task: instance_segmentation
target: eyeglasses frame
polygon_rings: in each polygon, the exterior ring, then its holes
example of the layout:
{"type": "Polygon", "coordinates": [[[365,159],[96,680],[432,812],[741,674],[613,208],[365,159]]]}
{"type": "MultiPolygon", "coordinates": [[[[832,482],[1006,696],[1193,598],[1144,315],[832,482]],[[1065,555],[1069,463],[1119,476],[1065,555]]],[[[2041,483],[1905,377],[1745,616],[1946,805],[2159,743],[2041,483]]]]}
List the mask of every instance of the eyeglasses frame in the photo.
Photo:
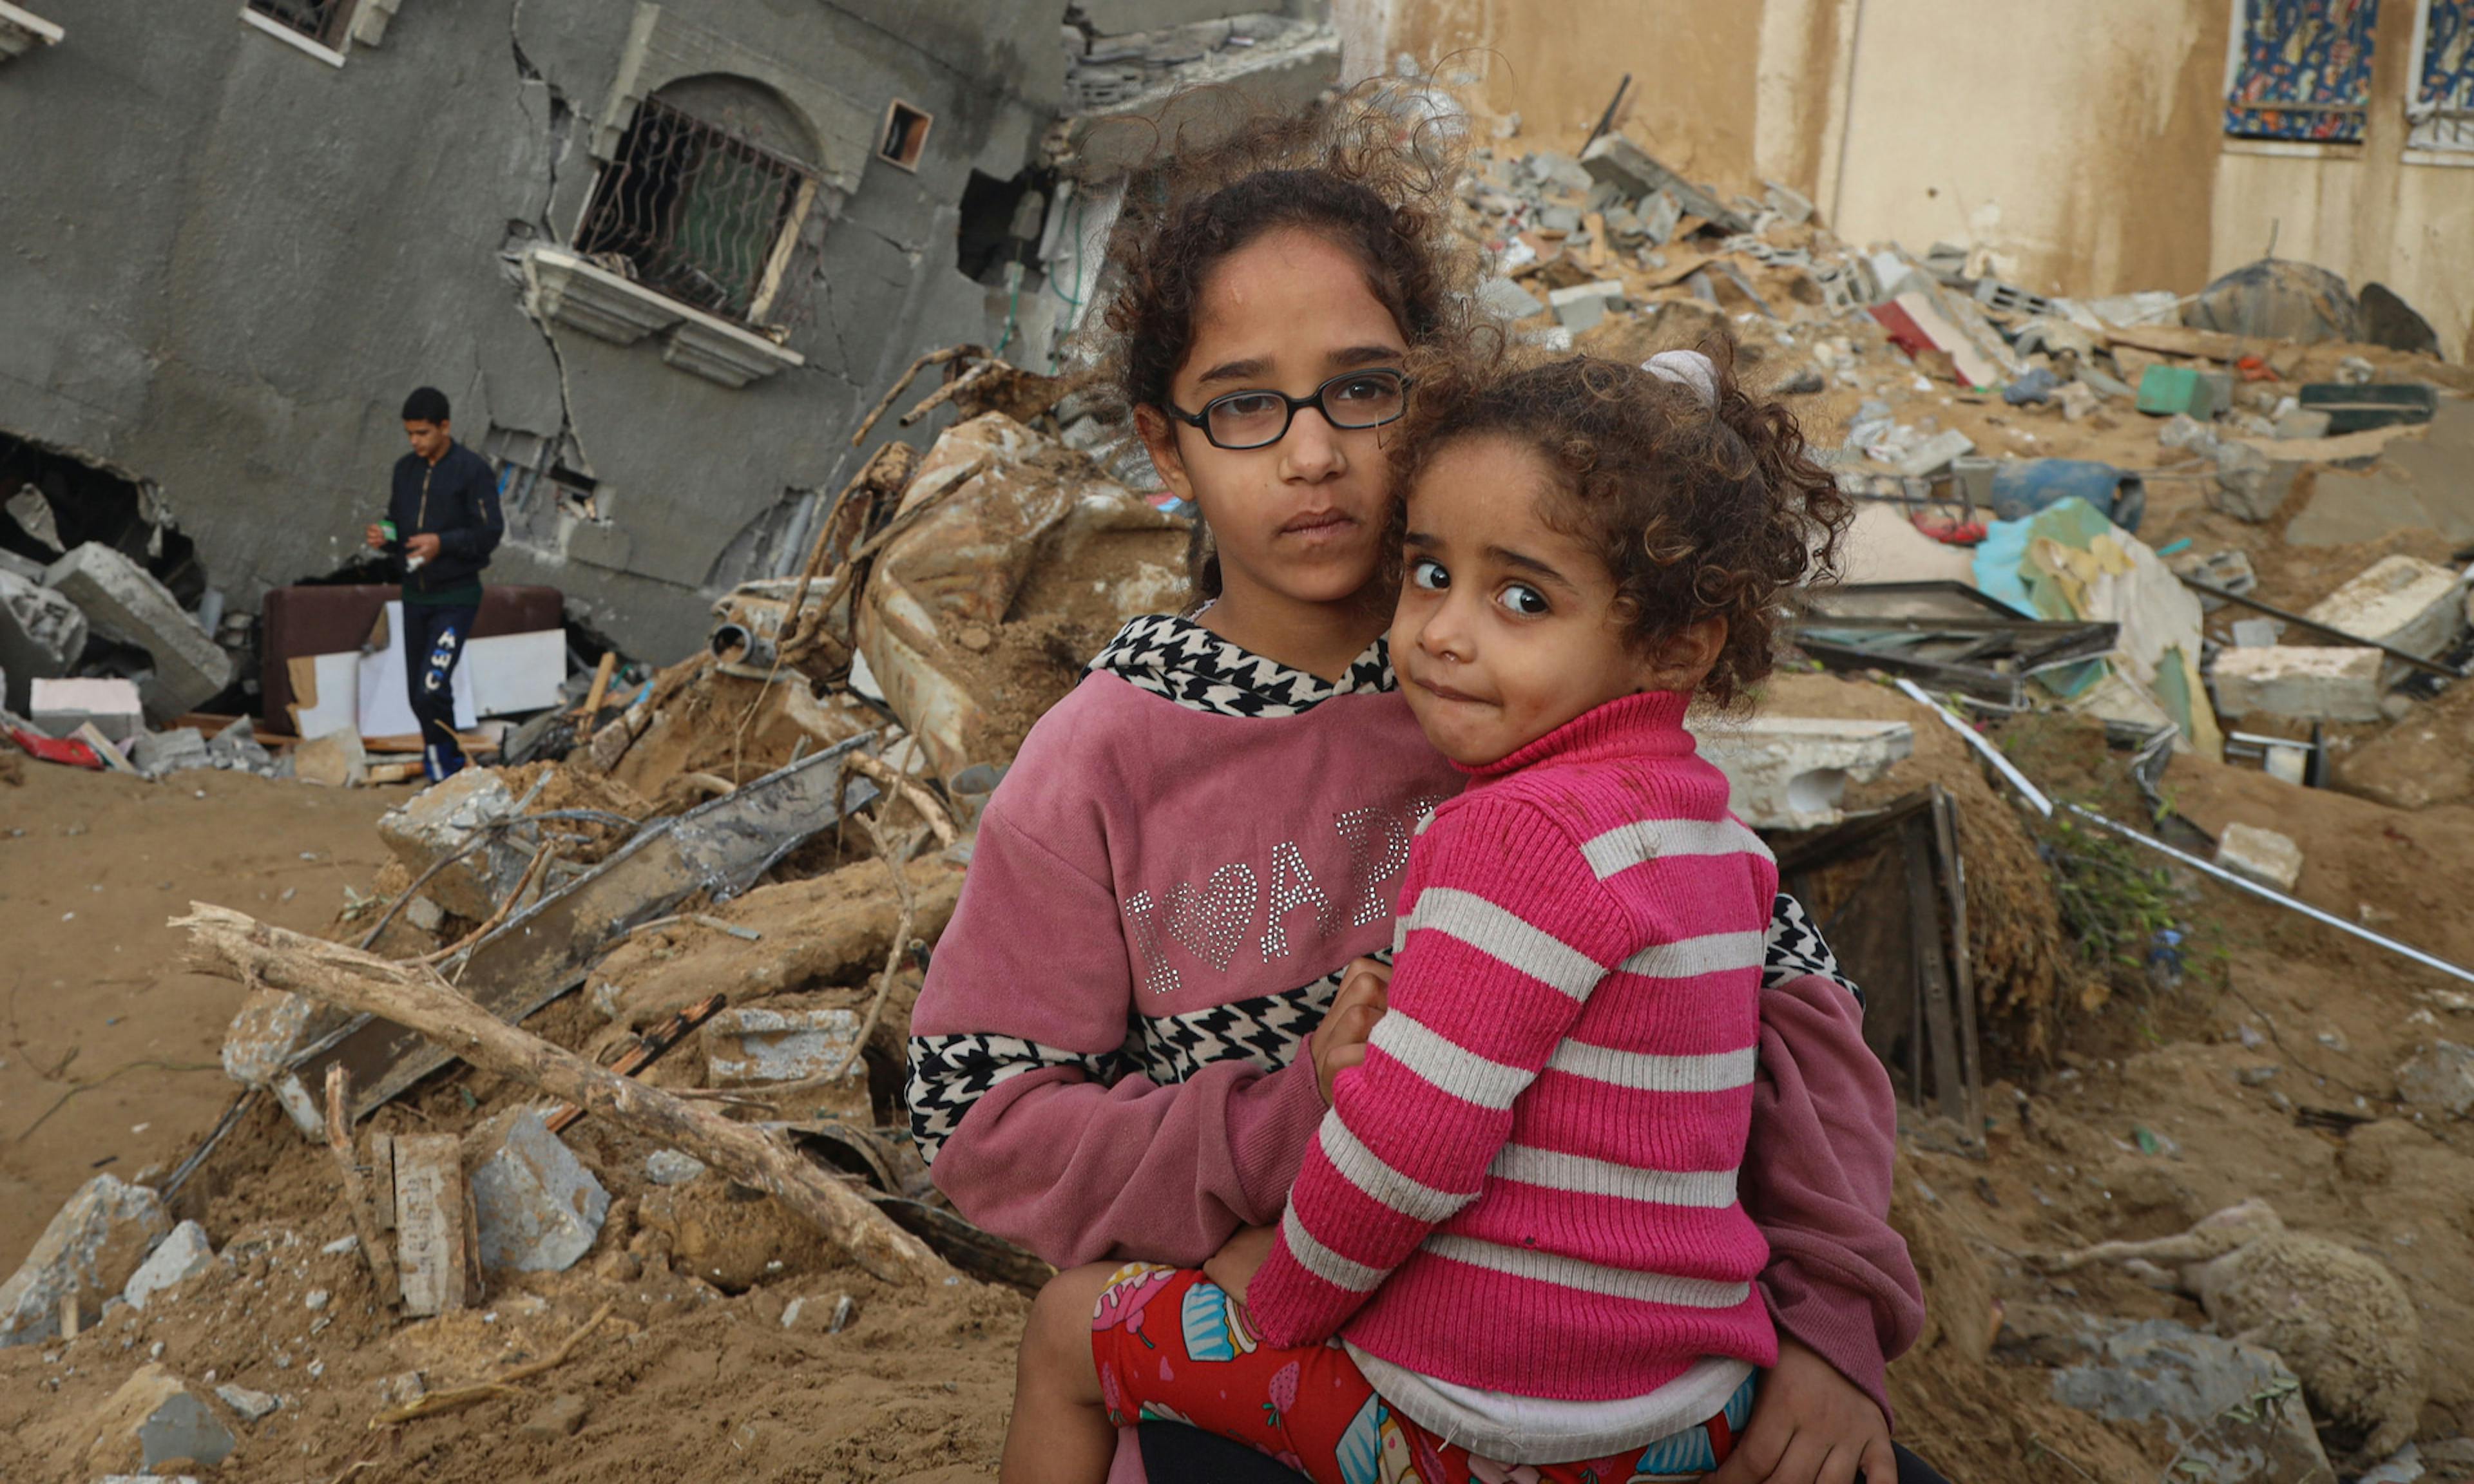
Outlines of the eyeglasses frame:
{"type": "Polygon", "coordinates": [[[1311,408],[1323,416],[1328,425],[1336,430],[1358,431],[1389,425],[1405,416],[1414,379],[1395,367],[1370,367],[1335,374],[1322,382],[1308,397],[1298,398],[1273,388],[1248,388],[1224,394],[1205,402],[1200,411],[1189,413],[1166,400],[1163,408],[1169,416],[1202,432],[1210,445],[1228,451],[1252,451],[1275,445],[1286,438],[1299,410],[1311,408]],[[1285,403],[1283,423],[1278,433],[1261,443],[1232,446],[1221,443],[1212,433],[1207,420],[1212,407],[1231,398],[1266,395],[1279,397],[1285,403]],[[1387,375],[1399,381],[1402,402],[1400,410],[1379,421],[1353,425],[1337,422],[1324,403],[1325,395],[1336,382],[1370,375],[1387,375]]]}

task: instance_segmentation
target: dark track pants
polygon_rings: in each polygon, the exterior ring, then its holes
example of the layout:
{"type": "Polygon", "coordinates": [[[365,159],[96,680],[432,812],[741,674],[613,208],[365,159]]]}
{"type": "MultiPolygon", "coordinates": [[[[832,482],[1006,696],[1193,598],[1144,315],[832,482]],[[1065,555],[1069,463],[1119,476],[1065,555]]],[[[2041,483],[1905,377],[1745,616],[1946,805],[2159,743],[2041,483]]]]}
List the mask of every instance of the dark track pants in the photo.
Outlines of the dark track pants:
{"type": "Polygon", "coordinates": [[[451,679],[477,612],[475,606],[424,606],[406,602],[402,607],[409,702],[421,740],[425,777],[435,783],[463,768],[466,759],[455,732],[451,679]]]}

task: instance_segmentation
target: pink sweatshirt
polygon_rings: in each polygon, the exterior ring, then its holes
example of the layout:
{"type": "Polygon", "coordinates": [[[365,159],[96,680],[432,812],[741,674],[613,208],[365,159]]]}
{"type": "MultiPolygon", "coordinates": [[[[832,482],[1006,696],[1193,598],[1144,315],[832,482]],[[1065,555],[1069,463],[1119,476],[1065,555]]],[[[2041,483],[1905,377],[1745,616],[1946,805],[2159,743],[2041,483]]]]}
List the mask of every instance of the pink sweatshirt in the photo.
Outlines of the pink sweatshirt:
{"type": "MultiPolygon", "coordinates": [[[[1157,616],[1131,622],[1080,685],[1037,724],[984,815],[958,911],[938,944],[913,1018],[909,1095],[914,1134],[939,1185],[967,1217],[1062,1266],[1117,1257],[1197,1265],[1242,1226],[1277,1221],[1323,1112],[1303,1044],[1351,958],[1389,947],[1392,907],[1417,819],[1466,782],[1418,732],[1378,642],[1341,682],[1325,682],[1223,642],[1187,619],[1157,616]]],[[[1744,1206],[1774,1252],[1758,1287],[1782,1329],[1809,1345],[1885,1405],[1883,1367],[1921,1328],[1921,1294],[1903,1243],[1887,1224],[1895,1119],[1887,1075],[1860,1040],[1860,1004],[1793,899],[1780,897],[1770,929],[1744,1206]]]]}
{"type": "Polygon", "coordinates": [[[1474,775],[1469,791],[1441,806],[1414,845],[1401,892],[1397,968],[1365,1064],[1344,1073],[1293,1190],[1278,1243],[1249,1289],[1249,1307],[1267,1344],[1295,1349],[1342,1333],[1358,1349],[1430,1378],[1527,1397],[1586,1401],[1646,1397],[1707,1356],[1774,1364],[1776,1334],[1753,1285],[1768,1252],[1735,1197],[1752,1106],[1761,971],[1778,872],[1765,845],[1728,812],[1729,784],[1681,727],[1688,697],[1660,692],[1607,703],[1474,775]]]}

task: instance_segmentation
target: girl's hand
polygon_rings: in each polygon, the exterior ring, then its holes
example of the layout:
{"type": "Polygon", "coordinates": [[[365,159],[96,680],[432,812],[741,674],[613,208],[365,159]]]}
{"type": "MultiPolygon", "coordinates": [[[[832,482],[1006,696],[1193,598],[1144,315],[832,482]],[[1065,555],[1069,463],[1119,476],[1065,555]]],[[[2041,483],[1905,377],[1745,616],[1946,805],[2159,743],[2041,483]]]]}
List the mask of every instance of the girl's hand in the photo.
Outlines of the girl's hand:
{"type": "Polygon", "coordinates": [[[1860,1477],[1868,1484],[1895,1484],[1897,1470],[1885,1418],[1871,1398],[1812,1351],[1782,1334],[1779,1362],[1763,1378],[1750,1423],[1726,1462],[1707,1478],[1707,1484],[1849,1484],[1860,1477]]]}
{"type": "Polygon", "coordinates": [[[1312,1037],[1312,1053],[1322,1098],[1327,1107],[1332,1103],[1334,1079],[1340,1071],[1362,1063],[1371,1031],[1387,1008],[1390,967],[1370,958],[1360,958],[1350,964],[1330,1010],[1312,1037]]]}
{"type": "Polygon", "coordinates": [[[1218,1253],[1204,1262],[1202,1270],[1207,1278],[1230,1295],[1242,1302],[1251,1279],[1272,1252],[1277,1233],[1276,1227],[1249,1227],[1240,1229],[1218,1253]]]}

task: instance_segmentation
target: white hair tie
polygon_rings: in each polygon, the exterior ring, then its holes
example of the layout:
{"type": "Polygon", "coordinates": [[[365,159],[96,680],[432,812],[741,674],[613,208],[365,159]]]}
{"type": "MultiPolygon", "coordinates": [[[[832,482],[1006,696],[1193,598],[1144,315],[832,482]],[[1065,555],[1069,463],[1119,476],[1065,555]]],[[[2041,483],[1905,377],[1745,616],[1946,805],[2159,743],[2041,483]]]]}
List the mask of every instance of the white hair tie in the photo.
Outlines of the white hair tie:
{"type": "Polygon", "coordinates": [[[1708,356],[1696,350],[1667,350],[1655,355],[1642,364],[1642,370],[1664,380],[1687,387],[1696,392],[1706,406],[1714,411],[1717,403],[1718,392],[1716,369],[1708,356]]]}

